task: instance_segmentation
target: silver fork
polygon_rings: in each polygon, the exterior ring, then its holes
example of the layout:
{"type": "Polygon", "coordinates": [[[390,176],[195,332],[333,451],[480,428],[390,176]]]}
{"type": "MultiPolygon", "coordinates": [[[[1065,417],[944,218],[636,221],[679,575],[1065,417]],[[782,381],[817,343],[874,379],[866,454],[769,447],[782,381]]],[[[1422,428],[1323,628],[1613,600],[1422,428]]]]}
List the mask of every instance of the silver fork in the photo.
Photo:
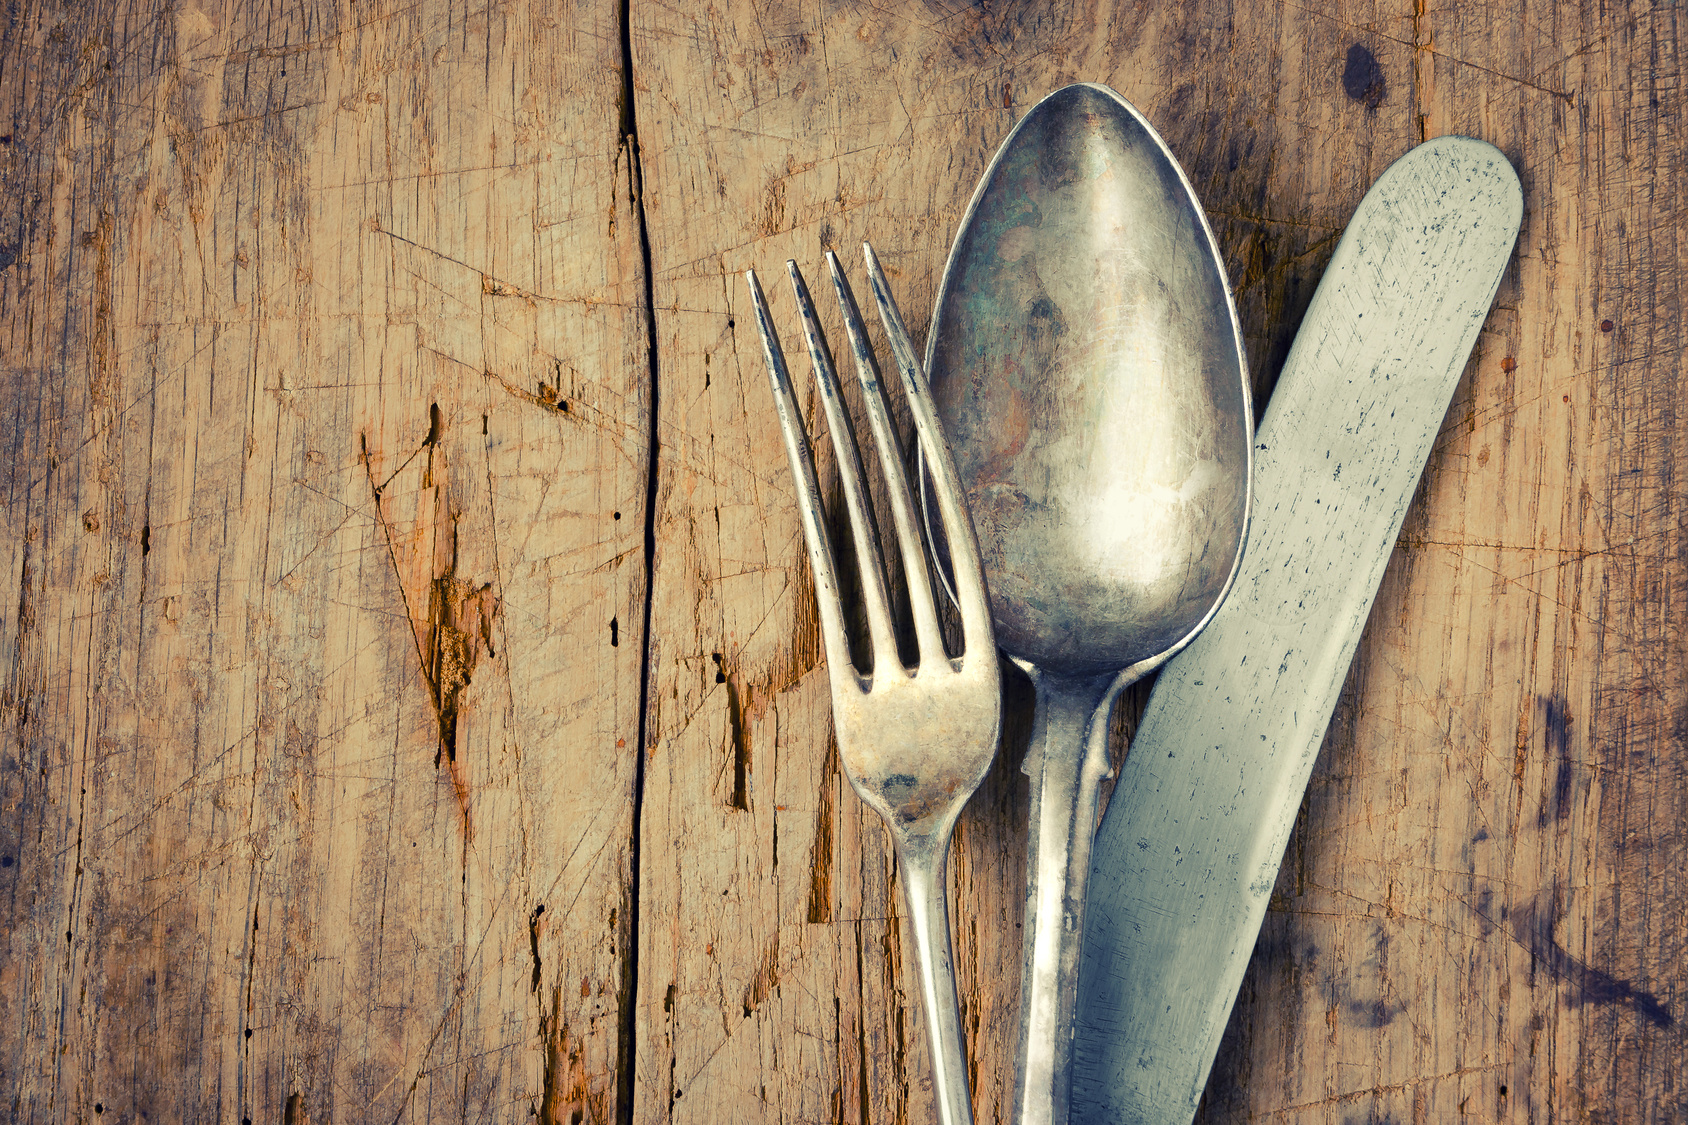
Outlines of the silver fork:
{"type": "Polygon", "coordinates": [[[810,296],[795,262],[787,263],[838,464],[857,560],[872,657],[871,672],[856,668],[849,653],[839,586],[811,453],[779,340],[754,270],[746,274],[764,349],[812,566],[833,703],[834,726],[840,761],[857,795],[887,821],[893,837],[919,965],[921,991],[932,1051],[935,1093],[942,1125],[972,1125],[966,1063],[947,908],[945,871],[952,830],[962,808],[984,777],[997,746],[1001,713],[998,659],[976,536],[920,363],[872,249],[863,243],[869,280],[902,382],[947,538],[965,649],[959,657],[947,656],[930,583],[926,551],[879,371],[856,303],[835,254],[826,255],[853,352],[895,522],[919,654],[917,667],[904,667],[898,651],[880,546],[872,523],[855,436],[810,296]]]}

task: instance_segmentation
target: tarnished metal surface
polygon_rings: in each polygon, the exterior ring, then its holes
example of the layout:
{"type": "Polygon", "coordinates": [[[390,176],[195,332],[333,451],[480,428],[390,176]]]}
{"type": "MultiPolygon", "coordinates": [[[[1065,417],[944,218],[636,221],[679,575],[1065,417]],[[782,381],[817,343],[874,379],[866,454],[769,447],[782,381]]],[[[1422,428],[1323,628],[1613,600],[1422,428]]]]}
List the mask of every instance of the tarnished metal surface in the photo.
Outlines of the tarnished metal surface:
{"type": "Polygon", "coordinates": [[[1421,472],[1511,253],[1523,209],[1518,179],[1499,150],[1470,138],[1445,137],[1416,148],[1384,173],[1351,220],[1306,315],[1260,430],[1256,515],[1236,589],[1202,637],[1161,673],[1096,842],[1078,1024],[1074,1103],[1083,1120],[1185,1125],[1197,1106],[1259,929],[1304,788],[1421,472]]]}
{"type": "Polygon", "coordinates": [[[1222,266],[1203,216],[1178,166],[1145,121],[1107,88],[1080,85],[1057,91],[1026,114],[988,170],[951,252],[934,323],[928,368],[975,519],[990,586],[999,642],[1006,651],[1051,673],[1115,672],[1172,649],[1209,612],[1230,579],[1246,517],[1249,416],[1242,348],[1222,266]]]}
{"type": "Polygon", "coordinates": [[[870,282],[902,382],[951,554],[953,588],[961,614],[964,652],[953,658],[945,650],[928,576],[928,564],[885,393],[857,306],[834,254],[826,256],[844,318],[896,526],[919,653],[916,667],[905,667],[898,653],[881,550],[871,520],[856,441],[810,298],[794,261],[788,266],[839,467],[858,567],[872,653],[872,671],[864,672],[851,661],[836,567],[808,442],[776,332],[754,271],[747,275],[794,482],[812,570],[827,661],[839,759],[855,791],[887,821],[894,839],[916,952],[933,1058],[934,1092],[942,1125],[972,1125],[968,1077],[947,910],[945,868],[952,830],[963,806],[985,776],[998,744],[1001,706],[1000,672],[979,555],[954,467],[916,355],[872,249],[864,247],[870,282]]]}
{"type": "Polygon", "coordinates": [[[950,254],[929,343],[929,371],[978,529],[999,643],[1035,680],[1038,712],[1027,762],[1033,800],[1015,1118],[1026,1123],[1067,1121],[1071,1032],[1086,877],[1099,785],[1107,771],[1105,728],[1117,692],[1189,642],[1223,598],[1234,574],[1247,525],[1252,417],[1240,333],[1217,247],[1193,192],[1162,140],[1131,106],[1105,86],[1079,85],[1058,90],[1032,109],[1008,137],[982,180],[950,254]]]}

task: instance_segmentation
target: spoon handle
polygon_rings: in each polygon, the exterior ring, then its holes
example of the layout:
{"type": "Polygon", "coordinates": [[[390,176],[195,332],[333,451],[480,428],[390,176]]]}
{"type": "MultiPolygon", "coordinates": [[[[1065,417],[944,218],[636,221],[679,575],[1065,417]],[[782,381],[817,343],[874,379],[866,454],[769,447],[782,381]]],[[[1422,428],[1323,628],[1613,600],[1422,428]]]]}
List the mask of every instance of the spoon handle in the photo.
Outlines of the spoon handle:
{"type": "Polygon", "coordinates": [[[902,886],[913,935],[932,1059],[934,1093],[940,1125],[973,1125],[964,1037],[957,989],[947,902],[945,873],[951,833],[947,828],[929,835],[899,835],[897,842],[902,886]]]}
{"type": "Polygon", "coordinates": [[[1032,740],[1023,768],[1031,780],[1031,825],[1020,1012],[1019,1067],[1016,1080],[1015,1119],[1020,1125],[1067,1125],[1070,1093],[1073,1017],[1082,947],[1084,902],[1100,785],[1109,772],[1106,738],[1108,713],[1120,686],[1113,674],[1092,678],[1068,678],[1039,673],[1034,675],[1037,698],[1032,740]]]}

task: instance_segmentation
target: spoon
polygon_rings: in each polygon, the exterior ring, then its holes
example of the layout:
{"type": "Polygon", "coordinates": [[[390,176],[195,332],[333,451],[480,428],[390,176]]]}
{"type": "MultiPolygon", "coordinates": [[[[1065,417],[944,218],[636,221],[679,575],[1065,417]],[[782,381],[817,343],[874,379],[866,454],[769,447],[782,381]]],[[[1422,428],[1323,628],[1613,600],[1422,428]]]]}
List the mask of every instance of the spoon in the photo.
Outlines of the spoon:
{"type": "Polygon", "coordinates": [[[1242,551],[1249,512],[1252,412],[1238,322],[1216,243],[1191,187],[1163,141],[1131,105],[1106,86],[1063,87],[1034,106],[1005,139],[973,196],[948,260],[929,337],[927,370],[978,532],[999,647],[1032,678],[1037,698],[1031,746],[1022,769],[1030,776],[1032,805],[1015,1118],[1024,1125],[1064,1125],[1068,1121],[1074,1004],[1083,930],[1082,915],[1100,783],[1108,776],[1107,719],[1120,690],[1165,662],[1199,633],[1228,592],[1242,551]]]}

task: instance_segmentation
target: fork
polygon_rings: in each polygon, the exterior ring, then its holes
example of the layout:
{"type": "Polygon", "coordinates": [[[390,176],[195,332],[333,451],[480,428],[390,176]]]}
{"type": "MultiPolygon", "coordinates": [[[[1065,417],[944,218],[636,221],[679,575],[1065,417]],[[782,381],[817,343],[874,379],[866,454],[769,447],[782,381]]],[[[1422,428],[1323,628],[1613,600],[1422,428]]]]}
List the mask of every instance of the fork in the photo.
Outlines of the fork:
{"type": "Polygon", "coordinates": [[[838,757],[857,795],[885,819],[891,832],[915,944],[924,1010],[931,1043],[935,1092],[941,1125],[972,1125],[966,1062],[947,907],[945,869],[954,822],[989,768],[999,737],[1001,696],[997,653],[977,540],[920,362],[871,246],[863,245],[870,284],[904,389],[947,542],[964,648],[959,657],[947,655],[929,577],[927,555],[884,389],[862,318],[835,253],[825,255],[843,315],[895,524],[919,656],[916,667],[905,667],[899,654],[884,564],[867,497],[856,439],[807,287],[794,260],[787,264],[839,469],[860,580],[872,665],[865,673],[851,660],[834,557],[825,524],[820,488],[781,346],[754,270],[746,272],[797,496],[813,576],[831,690],[838,757]]]}

